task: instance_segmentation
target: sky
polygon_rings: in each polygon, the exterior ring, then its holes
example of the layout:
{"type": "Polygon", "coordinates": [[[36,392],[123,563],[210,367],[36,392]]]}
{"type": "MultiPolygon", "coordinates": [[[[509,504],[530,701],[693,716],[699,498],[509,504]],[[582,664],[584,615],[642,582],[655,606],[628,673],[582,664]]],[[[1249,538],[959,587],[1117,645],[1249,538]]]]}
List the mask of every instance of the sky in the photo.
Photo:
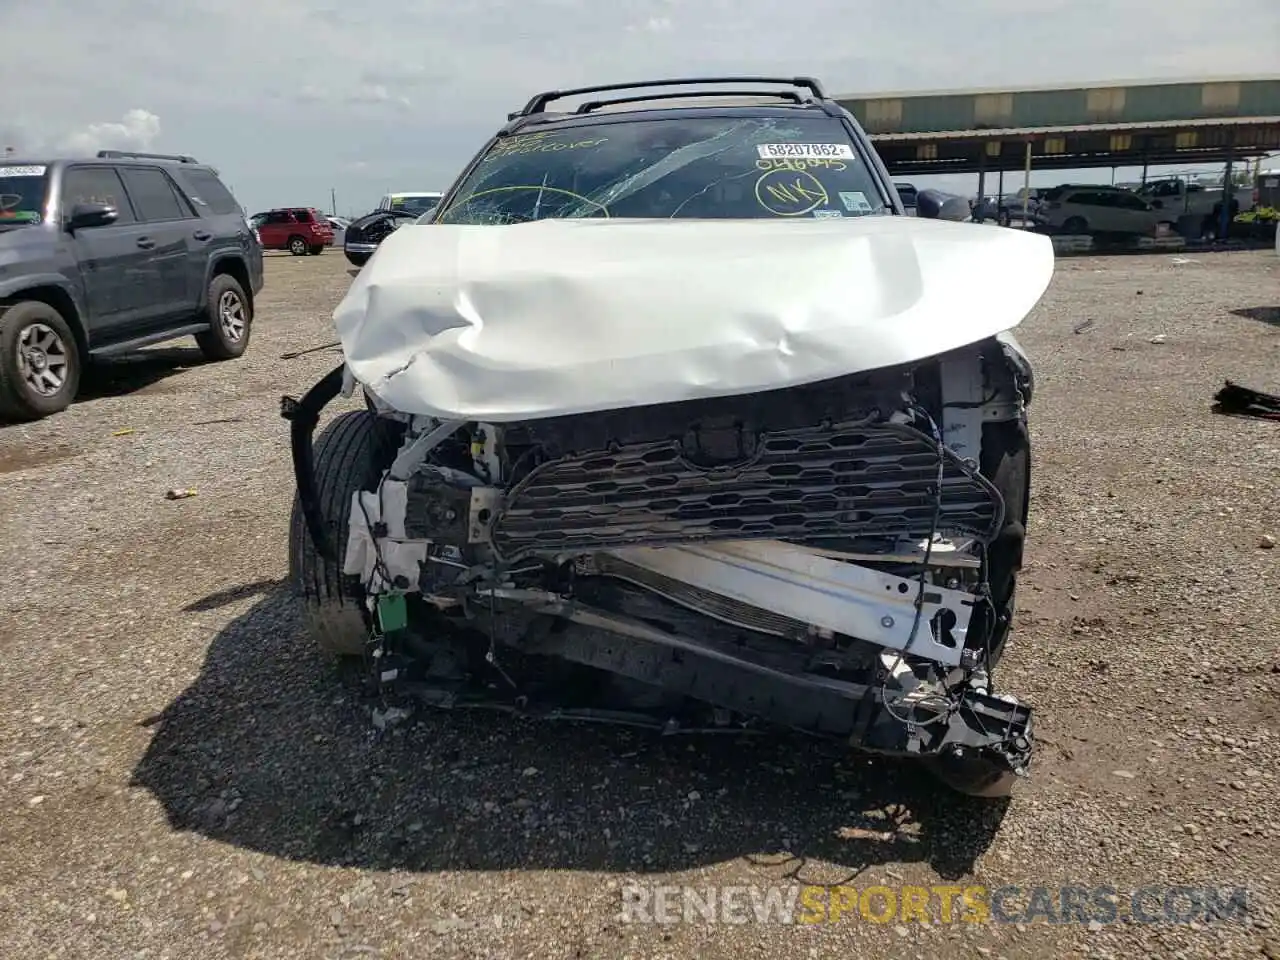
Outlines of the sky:
{"type": "MultiPolygon", "coordinates": [[[[340,214],[367,213],[385,190],[441,190],[512,111],[539,90],[663,76],[751,73],[818,76],[834,94],[1083,83],[1275,73],[1280,39],[1280,2],[1264,0],[1183,3],[1176,0],[910,0],[874,4],[834,0],[532,0],[115,0],[102,6],[80,0],[0,0],[0,27],[10,42],[0,62],[0,80],[11,93],[0,116],[0,143],[26,155],[119,148],[190,154],[215,166],[249,212],[273,206],[310,205],[329,210],[332,189],[340,214]]],[[[935,180],[943,188],[973,193],[977,177],[935,180]]],[[[1071,176],[1074,180],[1111,178],[1104,169],[1071,176]]]]}

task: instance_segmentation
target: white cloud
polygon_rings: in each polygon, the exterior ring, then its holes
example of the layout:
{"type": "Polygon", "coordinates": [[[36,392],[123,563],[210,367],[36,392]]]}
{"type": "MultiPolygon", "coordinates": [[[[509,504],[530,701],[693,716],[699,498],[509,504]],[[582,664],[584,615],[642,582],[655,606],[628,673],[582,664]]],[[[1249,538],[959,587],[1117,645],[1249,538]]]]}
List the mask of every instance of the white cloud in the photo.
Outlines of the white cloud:
{"type": "Polygon", "coordinates": [[[1045,84],[1150,77],[1275,73],[1275,49],[1259,39],[1280,37],[1280,3],[1243,0],[1181,5],[1162,0],[901,0],[885,9],[852,6],[839,0],[809,0],[803,7],[771,0],[613,0],[477,0],[451,5],[432,0],[121,0],[106,5],[67,0],[19,3],[2,1],[6,35],[23,38],[0,58],[0,82],[18,94],[7,104],[0,135],[48,144],[138,145],[194,155],[220,168],[250,208],[295,203],[327,205],[330,188],[355,209],[371,205],[386,188],[441,188],[512,110],[540,89],[659,76],[760,72],[817,75],[836,93],[1045,84]],[[162,131],[125,116],[139,104],[164,121],[162,131]],[[128,55],[119,53],[122,24],[130,39],[128,55]],[[75,50],[76,57],[49,57],[48,50],[75,50]],[[353,156],[369,163],[360,171],[347,166],[353,156]]]}
{"type": "Polygon", "coordinates": [[[346,96],[346,101],[351,104],[358,105],[388,105],[401,108],[410,108],[411,104],[408,98],[403,95],[393,92],[382,84],[362,84],[346,96]]]}
{"type": "Polygon", "coordinates": [[[82,129],[65,136],[57,145],[56,150],[73,155],[91,155],[102,149],[120,149],[146,151],[152,148],[161,131],[160,117],[145,109],[135,108],[126,112],[121,121],[90,123],[82,129]]]}
{"type": "Polygon", "coordinates": [[[0,128],[0,148],[12,147],[16,154],[31,156],[53,153],[75,156],[93,155],[100,149],[150,150],[161,133],[160,117],[147,109],[134,108],[125,112],[120,120],[91,122],[75,129],[56,131],[27,123],[12,123],[0,128]]]}
{"type": "Polygon", "coordinates": [[[631,25],[627,27],[628,31],[641,31],[653,33],[669,33],[673,28],[673,22],[670,17],[662,16],[654,16],[649,18],[639,25],[631,25]]]}

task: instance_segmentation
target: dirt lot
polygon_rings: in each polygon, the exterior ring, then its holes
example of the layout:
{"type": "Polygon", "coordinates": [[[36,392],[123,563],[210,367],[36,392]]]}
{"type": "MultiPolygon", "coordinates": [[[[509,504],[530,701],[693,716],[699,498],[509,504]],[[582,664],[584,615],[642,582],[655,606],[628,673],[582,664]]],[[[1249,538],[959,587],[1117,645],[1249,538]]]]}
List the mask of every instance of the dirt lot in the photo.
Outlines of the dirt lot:
{"type": "Polygon", "coordinates": [[[1263,535],[1280,536],[1280,424],[1211,415],[1210,397],[1225,377],[1280,392],[1280,262],[1270,253],[1062,260],[1048,296],[1018,334],[1038,364],[1032,544],[1014,649],[1000,679],[1037,708],[1041,743],[1032,776],[1009,805],[961,801],[903,765],[845,759],[792,740],[659,740],[604,728],[515,725],[505,719],[430,715],[379,735],[365,701],[300,639],[296,614],[282,586],[292,480],[279,394],[300,392],[338,360],[333,351],[285,361],[279,354],[330,340],[329,312],[349,282],[345,260],[331,252],[319,258],[272,257],[248,356],[236,363],[202,366],[193,347],[159,348],[94,377],[86,397],[63,416],[0,431],[0,768],[0,954],[11,958],[770,957],[1280,957],[1280,550],[1259,547],[1263,535]],[[801,883],[1060,886],[1237,885],[1249,888],[1249,918],[1209,924],[992,922],[876,923],[851,915],[834,924],[621,924],[619,886],[631,883],[756,886],[801,883]],[[195,487],[197,497],[167,502],[169,487],[195,487]]]}

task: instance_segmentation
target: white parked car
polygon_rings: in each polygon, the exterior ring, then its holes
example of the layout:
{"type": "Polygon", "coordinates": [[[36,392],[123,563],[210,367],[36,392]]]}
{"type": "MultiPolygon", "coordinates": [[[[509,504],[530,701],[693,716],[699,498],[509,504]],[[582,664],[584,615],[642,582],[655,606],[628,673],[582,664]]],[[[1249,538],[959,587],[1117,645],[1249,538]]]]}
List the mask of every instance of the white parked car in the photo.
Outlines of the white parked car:
{"type": "Polygon", "coordinates": [[[1159,223],[1172,221],[1172,217],[1131,191],[1106,185],[1090,184],[1067,184],[1041,191],[1034,216],[1035,222],[1053,232],[1068,235],[1102,234],[1154,236],[1159,223]]]}
{"type": "Polygon", "coordinates": [[[380,200],[375,211],[393,211],[413,214],[416,217],[429,212],[437,206],[443,195],[440,191],[400,191],[386,194],[380,200]]]}

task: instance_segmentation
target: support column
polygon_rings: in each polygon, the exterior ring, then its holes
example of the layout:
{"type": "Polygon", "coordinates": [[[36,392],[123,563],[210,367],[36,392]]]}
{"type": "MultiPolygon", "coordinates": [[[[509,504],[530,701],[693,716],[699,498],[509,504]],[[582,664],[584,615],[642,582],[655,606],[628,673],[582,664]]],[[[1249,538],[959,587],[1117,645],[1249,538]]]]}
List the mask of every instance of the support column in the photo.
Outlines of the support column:
{"type": "Polygon", "coordinates": [[[1232,181],[1233,169],[1233,161],[1230,153],[1228,153],[1224,174],[1220,216],[1218,228],[1218,237],[1220,241],[1227,239],[1232,218],[1231,211],[1231,201],[1234,196],[1234,189],[1232,181]]]}
{"type": "Polygon", "coordinates": [[[1029,211],[1029,187],[1032,162],[1032,154],[1033,146],[1032,141],[1028,138],[1025,149],[1024,175],[1023,212],[1023,226],[1025,229],[1029,211]]]}
{"type": "Polygon", "coordinates": [[[980,152],[979,159],[977,202],[975,210],[978,214],[978,222],[982,222],[981,211],[985,192],[986,144],[982,143],[979,148],[980,152]]]}

